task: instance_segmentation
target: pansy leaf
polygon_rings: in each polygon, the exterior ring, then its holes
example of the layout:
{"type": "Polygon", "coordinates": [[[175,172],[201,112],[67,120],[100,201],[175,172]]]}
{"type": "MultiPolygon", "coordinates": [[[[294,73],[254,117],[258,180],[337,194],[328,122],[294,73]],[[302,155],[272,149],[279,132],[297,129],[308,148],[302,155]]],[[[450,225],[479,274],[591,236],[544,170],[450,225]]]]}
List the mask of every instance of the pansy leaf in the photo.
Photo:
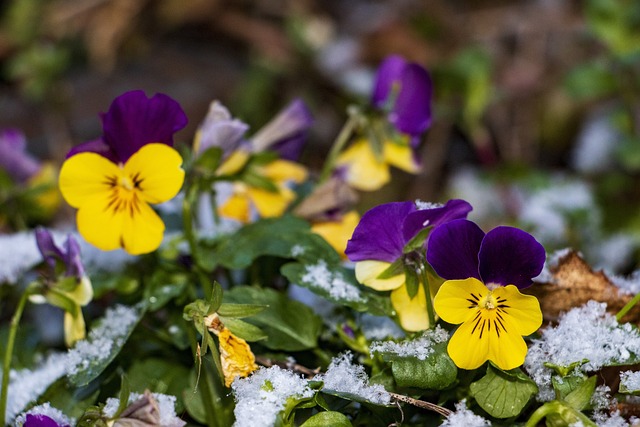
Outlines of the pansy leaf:
{"type": "Polygon", "coordinates": [[[420,230],[405,246],[403,250],[405,254],[418,250],[424,250],[424,244],[426,239],[431,231],[432,227],[427,227],[420,230]]]}
{"type": "Polygon", "coordinates": [[[379,316],[390,316],[393,311],[388,296],[367,291],[358,284],[352,269],[347,269],[339,265],[329,265],[321,260],[314,263],[287,263],[281,269],[281,273],[291,282],[308,289],[320,296],[334,303],[352,308],[357,311],[379,316]]]}
{"type": "Polygon", "coordinates": [[[261,329],[247,322],[240,320],[236,318],[225,318],[221,317],[221,320],[226,327],[235,335],[249,342],[253,342],[263,340],[268,338],[267,334],[261,329]]]}
{"type": "Polygon", "coordinates": [[[256,173],[253,171],[249,170],[242,175],[241,180],[249,186],[260,189],[275,193],[279,191],[277,185],[270,179],[256,173]]]}
{"type": "Polygon", "coordinates": [[[316,347],[322,323],[319,317],[307,306],[299,302],[291,300],[287,296],[268,288],[263,289],[245,286],[238,286],[226,292],[224,296],[226,301],[243,304],[250,304],[269,305],[267,309],[247,319],[247,322],[251,323],[260,328],[268,335],[268,339],[260,343],[271,350],[298,351],[309,349],[316,347]]]}
{"type": "Polygon", "coordinates": [[[433,346],[434,352],[423,360],[413,357],[404,357],[393,355],[383,355],[383,357],[391,362],[392,373],[397,385],[401,387],[415,387],[423,389],[440,390],[444,389],[451,385],[456,379],[458,369],[446,352],[446,343],[439,343],[433,346]]]}
{"type": "Polygon", "coordinates": [[[215,280],[212,287],[212,294],[209,301],[209,307],[210,313],[217,312],[222,304],[223,294],[223,290],[221,285],[215,280]]]}
{"type": "Polygon", "coordinates": [[[76,387],[83,386],[96,379],[118,355],[145,312],[146,307],[140,305],[133,307],[118,306],[107,311],[104,317],[92,328],[87,339],[78,342],[69,352],[69,359],[74,362],[68,374],[69,381],[76,387]]]}
{"type": "Polygon", "coordinates": [[[213,173],[219,166],[222,155],[222,149],[216,146],[212,146],[207,149],[200,154],[198,156],[194,164],[195,168],[201,169],[207,172],[213,173]]]}
{"type": "Polygon", "coordinates": [[[551,378],[551,382],[556,395],[556,400],[564,400],[565,397],[581,385],[587,378],[586,376],[580,373],[576,372],[577,373],[564,377],[554,376],[551,378]]]}
{"type": "Polygon", "coordinates": [[[266,305],[252,304],[245,304],[223,303],[219,307],[216,311],[221,316],[228,318],[242,318],[252,316],[265,310],[267,307],[266,305]]]}
{"type": "Polygon", "coordinates": [[[382,273],[377,276],[377,279],[383,280],[391,278],[400,274],[404,273],[404,261],[401,257],[389,265],[382,273]]]}
{"type": "Polygon", "coordinates": [[[348,418],[343,414],[339,412],[335,411],[325,411],[314,415],[305,421],[300,427],[322,427],[326,426],[345,427],[351,427],[352,424],[348,418]]]}
{"type": "Polygon", "coordinates": [[[590,403],[596,386],[597,377],[595,375],[584,381],[575,389],[565,396],[564,400],[573,408],[579,411],[586,409],[590,403]]]}
{"type": "Polygon", "coordinates": [[[406,280],[406,287],[409,298],[413,299],[417,295],[419,286],[420,286],[420,282],[416,270],[412,266],[406,265],[404,267],[404,272],[406,280]]]}
{"type": "Polygon", "coordinates": [[[485,376],[470,385],[470,393],[482,409],[495,418],[510,418],[519,415],[533,396],[538,392],[538,387],[533,381],[524,375],[511,375],[489,365],[485,376]]]}
{"type": "Polygon", "coordinates": [[[145,295],[148,305],[148,309],[151,311],[155,311],[161,308],[174,298],[184,293],[185,286],[187,285],[187,277],[183,275],[176,275],[172,277],[166,277],[163,273],[162,277],[153,277],[149,284],[145,289],[145,295]]]}

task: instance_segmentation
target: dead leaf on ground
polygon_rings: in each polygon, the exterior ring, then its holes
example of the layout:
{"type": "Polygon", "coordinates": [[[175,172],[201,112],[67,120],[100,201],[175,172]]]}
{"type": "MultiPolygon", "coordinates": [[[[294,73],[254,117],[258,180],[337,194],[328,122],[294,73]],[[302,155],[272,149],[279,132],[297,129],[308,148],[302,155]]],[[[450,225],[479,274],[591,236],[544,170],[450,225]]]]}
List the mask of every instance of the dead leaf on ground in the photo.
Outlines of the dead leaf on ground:
{"type": "MultiPolygon", "coordinates": [[[[550,268],[553,278],[553,283],[536,283],[523,291],[525,293],[536,296],[540,302],[545,324],[556,321],[561,314],[586,303],[590,300],[607,303],[607,311],[614,315],[627,304],[633,296],[622,291],[601,271],[593,271],[577,252],[572,251],[560,258],[558,262],[550,268]]],[[[640,307],[636,306],[627,315],[622,318],[622,322],[631,322],[636,324],[640,322],[640,307]]]]}

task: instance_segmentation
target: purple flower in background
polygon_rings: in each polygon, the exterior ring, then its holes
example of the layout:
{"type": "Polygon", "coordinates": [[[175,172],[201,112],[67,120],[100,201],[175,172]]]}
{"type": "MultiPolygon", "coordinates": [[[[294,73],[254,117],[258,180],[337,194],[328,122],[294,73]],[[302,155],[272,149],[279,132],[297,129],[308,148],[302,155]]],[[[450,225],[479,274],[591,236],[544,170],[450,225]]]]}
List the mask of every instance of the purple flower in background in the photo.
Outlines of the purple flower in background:
{"type": "Polygon", "coordinates": [[[85,274],[83,265],[80,256],[80,247],[75,238],[71,235],[68,236],[64,246],[64,251],[55,244],[53,237],[49,230],[40,227],[35,230],[36,241],[38,248],[44,259],[54,272],[58,262],[62,262],[65,267],[65,276],[70,277],[76,277],[79,281],[83,278],[85,274]]]}
{"type": "Polygon", "coordinates": [[[532,284],[532,278],[536,277],[542,270],[546,257],[544,248],[533,236],[517,228],[504,226],[497,227],[485,234],[475,223],[464,219],[459,219],[442,225],[433,230],[428,242],[427,257],[428,262],[441,277],[448,280],[474,278],[478,279],[489,287],[514,285],[520,289],[526,288],[532,284]]]}
{"type": "Polygon", "coordinates": [[[157,93],[149,99],[141,89],[124,93],[113,101],[107,113],[101,115],[103,126],[103,139],[86,142],[75,147],[67,154],[67,158],[82,152],[93,152],[101,155],[116,163],[124,163],[143,146],[150,143],[162,143],[173,147],[173,135],[186,126],[188,120],[184,112],[178,103],[167,95],[157,93]]]}
{"type": "Polygon", "coordinates": [[[60,424],[53,419],[48,416],[41,414],[27,414],[26,419],[22,427],[69,427],[69,424],[64,423],[60,424]]]}
{"type": "Polygon", "coordinates": [[[299,158],[306,140],[308,131],[313,123],[313,116],[304,102],[300,99],[296,99],[291,102],[253,136],[252,141],[253,146],[256,151],[262,151],[268,148],[279,153],[281,158],[287,160],[295,161],[299,158]]]}
{"type": "Polygon", "coordinates": [[[248,146],[248,142],[245,140],[244,136],[250,126],[237,119],[233,118],[227,108],[217,101],[213,101],[210,105],[207,115],[199,127],[194,144],[194,148],[198,153],[205,151],[211,147],[220,147],[223,154],[222,156],[224,160],[235,151],[243,146],[248,146]]]}
{"type": "Polygon", "coordinates": [[[410,296],[407,287],[407,270],[417,271],[424,259],[424,243],[408,253],[405,252],[408,243],[424,229],[428,227],[436,227],[449,221],[466,217],[473,207],[464,200],[450,200],[445,206],[434,206],[428,205],[420,207],[412,202],[387,203],[373,208],[364,214],[347,245],[345,253],[350,260],[355,262],[355,273],[359,282],[378,291],[391,291],[391,302],[399,317],[401,325],[405,330],[416,331],[427,329],[430,325],[427,308],[427,296],[423,286],[418,286],[417,294],[410,296]],[[401,262],[397,269],[393,269],[396,262],[401,262]]]}
{"type": "Polygon", "coordinates": [[[432,120],[431,101],[433,90],[431,78],[427,70],[418,64],[409,62],[397,55],[391,55],[384,60],[378,69],[372,96],[372,103],[376,108],[388,111],[388,121],[401,132],[410,135],[415,142],[429,127],[432,120]]]}
{"type": "Polygon", "coordinates": [[[41,166],[40,162],[35,158],[26,152],[26,140],[24,134],[20,131],[16,129],[5,129],[0,132],[0,166],[15,182],[24,183],[36,174],[40,170],[41,166]]]}

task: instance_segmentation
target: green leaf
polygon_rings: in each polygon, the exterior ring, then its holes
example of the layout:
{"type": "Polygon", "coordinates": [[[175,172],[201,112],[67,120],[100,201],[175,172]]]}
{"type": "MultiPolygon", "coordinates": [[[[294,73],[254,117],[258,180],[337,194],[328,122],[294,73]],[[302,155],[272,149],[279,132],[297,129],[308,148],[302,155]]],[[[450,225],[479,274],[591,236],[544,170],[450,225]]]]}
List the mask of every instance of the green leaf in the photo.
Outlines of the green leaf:
{"type": "Polygon", "coordinates": [[[587,380],[582,382],[578,387],[567,395],[564,400],[573,408],[579,411],[586,409],[590,403],[596,386],[596,376],[594,375],[587,380]]]}
{"type": "Polygon", "coordinates": [[[556,395],[556,399],[560,400],[564,400],[566,396],[580,386],[588,378],[577,371],[572,374],[565,377],[553,376],[551,379],[552,385],[554,389],[556,395]]]}
{"type": "Polygon", "coordinates": [[[574,362],[567,366],[563,366],[554,364],[547,362],[543,362],[544,366],[553,370],[562,377],[568,376],[573,370],[582,365],[588,362],[588,359],[583,359],[580,361],[574,362]]]}
{"type": "Polygon", "coordinates": [[[424,243],[430,232],[433,227],[427,227],[422,229],[407,243],[403,249],[403,253],[406,254],[417,250],[424,251],[424,243]]]}
{"type": "Polygon", "coordinates": [[[267,255],[285,258],[293,258],[303,261],[314,262],[320,259],[324,259],[330,264],[338,264],[341,260],[339,254],[321,237],[311,232],[309,224],[304,220],[288,215],[279,218],[271,219],[264,219],[244,227],[234,234],[229,236],[219,245],[212,252],[209,256],[214,257],[218,265],[233,269],[244,269],[251,265],[256,258],[267,255]]]}
{"type": "Polygon", "coordinates": [[[572,70],[565,80],[565,86],[569,94],[575,98],[581,100],[594,99],[610,95],[616,91],[616,80],[610,68],[610,64],[605,61],[592,62],[594,63],[583,64],[572,70]]]}
{"type": "Polygon", "coordinates": [[[492,416],[498,418],[507,418],[514,417],[520,414],[527,404],[533,395],[537,393],[538,389],[537,385],[524,374],[513,375],[513,371],[507,373],[496,368],[492,365],[489,365],[485,376],[470,385],[470,393],[482,409],[492,416]]]}
{"type": "Polygon", "coordinates": [[[404,261],[402,257],[395,261],[386,269],[379,275],[378,274],[377,279],[385,280],[404,273],[404,261]]]}
{"type": "Polygon", "coordinates": [[[235,335],[249,342],[253,342],[263,340],[268,338],[267,334],[261,329],[247,322],[240,320],[236,318],[227,318],[221,317],[222,323],[235,335]]]}
{"type": "Polygon", "coordinates": [[[86,385],[98,377],[115,358],[120,352],[145,312],[145,308],[140,305],[133,307],[127,307],[127,311],[132,309],[136,319],[124,325],[120,325],[114,333],[113,323],[121,322],[121,320],[112,318],[119,315],[117,311],[119,307],[108,313],[92,328],[87,339],[77,343],[75,347],[68,352],[71,354],[76,354],[80,359],[73,372],[68,375],[68,379],[74,386],[78,387],[86,385]],[[96,352],[95,349],[91,353],[87,354],[86,348],[91,348],[94,347],[99,348],[101,352],[96,352]],[[105,347],[105,340],[111,344],[105,347]]]}
{"type": "Polygon", "coordinates": [[[346,416],[339,412],[333,411],[325,411],[317,414],[311,417],[300,426],[303,427],[323,427],[327,426],[340,427],[352,427],[352,423],[350,421],[346,416]]]}
{"type": "Polygon", "coordinates": [[[187,278],[183,275],[175,275],[171,277],[165,277],[159,280],[152,280],[149,286],[146,287],[145,292],[145,296],[148,303],[148,309],[151,311],[155,311],[161,308],[174,298],[183,294],[187,283],[187,278]]]}
{"type": "Polygon", "coordinates": [[[415,357],[383,356],[386,359],[391,361],[392,374],[398,386],[403,387],[415,387],[423,389],[441,390],[451,385],[456,379],[458,370],[456,366],[449,356],[446,351],[446,343],[439,343],[433,347],[434,353],[430,354],[425,360],[421,360],[415,357]]]}
{"type": "Polygon", "coordinates": [[[128,404],[131,391],[130,389],[130,385],[125,375],[121,375],[121,389],[119,395],[119,405],[113,418],[116,418],[128,407],[129,403],[128,404]]]}
{"type": "Polygon", "coordinates": [[[213,173],[219,166],[222,155],[222,149],[216,146],[212,146],[207,149],[199,154],[194,164],[196,168],[204,169],[205,171],[213,173]]]}
{"type": "Polygon", "coordinates": [[[268,307],[264,305],[248,304],[243,304],[223,303],[218,307],[217,313],[221,316],[229,318],[240,318],[252,316],[265,310],[268,307]]]}
{"type": "MultiPolygon", "coordinates": [[[[180,396],[183,390],[189,387],[189,369],[173,360],[168,360],[157,358],[149,358],[141,360],[135,360],[127,372],[127,376],[130,386],[131,391],[141,393],[148,389],[153,392],[166,394],[180,396]]],[[[179,398],[176,402],[176,410],[178,414],[184,410],[183,404],[183,400],[179,398]]]]}
{"type": "Polygon", "coordinates": [[[221,285],[215,280],[212,287],[212,294],[209,303],[209,307],[210,313],[217,312],[222,304],[223,294],[223,290],[221,285]]]}
{"type": "Polygon", "coordinates": [[[406,282],[406,287],[409,298],[413,299],[417,295],[420,284],[419,278],[417,273],[413,267],[409,265],[405,265],[404,270],[406,282]]]}
{"type": "Polygon", "coordinates": [[[236,303],[265,305],[269,307],[246,321],[261,328],[268,335],[268,339],[260,343],[270,349],[289,351],[299,351],[313,348],[317,346],[317,340],[322,324],[321,319],[307,306],[299,302],[291,300],[283,294],[271,289],[263,289],[245,286],[239,286],[225,292],[225,300],[236,303]]]}

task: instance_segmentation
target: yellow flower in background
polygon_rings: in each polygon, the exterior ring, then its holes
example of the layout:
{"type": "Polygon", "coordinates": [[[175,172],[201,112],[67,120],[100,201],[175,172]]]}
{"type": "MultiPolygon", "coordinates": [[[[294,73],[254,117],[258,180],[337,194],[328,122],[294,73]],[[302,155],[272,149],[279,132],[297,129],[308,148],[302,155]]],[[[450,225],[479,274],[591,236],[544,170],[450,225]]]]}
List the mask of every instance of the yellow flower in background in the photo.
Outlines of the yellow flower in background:
{"type": "Polygon", "coordinates": [[[266,180],[274,185],[274,189],[263,188],[256,185],[251,185],[244,181],[237,181],[233,183],[233,193],[219,208],[219,214],[224,217],[235,219],[244,223],[249,222],[253,207],[262,218],[276,217],[282,215],[296,196],[294,191],[288,187],[288,183],[301,183],[307,178],[307,170],[302,166],[293,162],[279,159],[264,165],[256,166],[252,172],[260,178],[266,180]]]}
{"type": "Polygon", "coordinates": [[[346,258],[345,251],[347,243],[360,219],[360,215],[355,211],[350,211],[343,215],[338,219],[334,221],[327,220],[325,221],[319,221],[312,224],[311,231],[323,237],[345,260],[346,258]]]}
{"type": "Polygon", "coordinates": [[[471,370],[480,367],[485,361],[490,360],[503,370],[513,369],[523,364],[527,353],[527,346],[523,337],[533,333],[542,325],[542,314],[538,300],[534,296],[523,295],[515,285],[501,286],[491,290],[475,277],[463,280],[449,280],[442,285],[434,300],[434,307],[439,316],[448,323],[461,324],[449,341],[447,351],[456,365],[461,368],[471,370]]]}
{"type": "Polygon", "coordinates": [[[419,172],[420,168],[408,140],[403,142],[389,141],[383,142],[382,152],[377,156],[368,140],[362,139],[355,142],[338,157],[336,164],[338,168],[344,170],[344,180],[354,188],[363,191],[375,191],[390,181],[390,174],[389,167],[394,166],[407,172],[415,174],[419,172]]]}
{"type": "Polygon", "coordinates": [[[131,254],[141,254],[150,252],[158,248],[162,240],[165,227],[163,222],[149,205],[168,201],[178,193],[184,180],[184,171],[181,167],[182,159],[177,151],[165,144],[152,143],[145,145],[136,152],[123,164],[117,164],[98,154],[89,152],[79,153],[67,159],[62,166],[59,183],[63,197],[71,206],[78,208],[77,223],[80,234],[90,243],[103,250],[113,250],[121,247],[131,254]]]}

